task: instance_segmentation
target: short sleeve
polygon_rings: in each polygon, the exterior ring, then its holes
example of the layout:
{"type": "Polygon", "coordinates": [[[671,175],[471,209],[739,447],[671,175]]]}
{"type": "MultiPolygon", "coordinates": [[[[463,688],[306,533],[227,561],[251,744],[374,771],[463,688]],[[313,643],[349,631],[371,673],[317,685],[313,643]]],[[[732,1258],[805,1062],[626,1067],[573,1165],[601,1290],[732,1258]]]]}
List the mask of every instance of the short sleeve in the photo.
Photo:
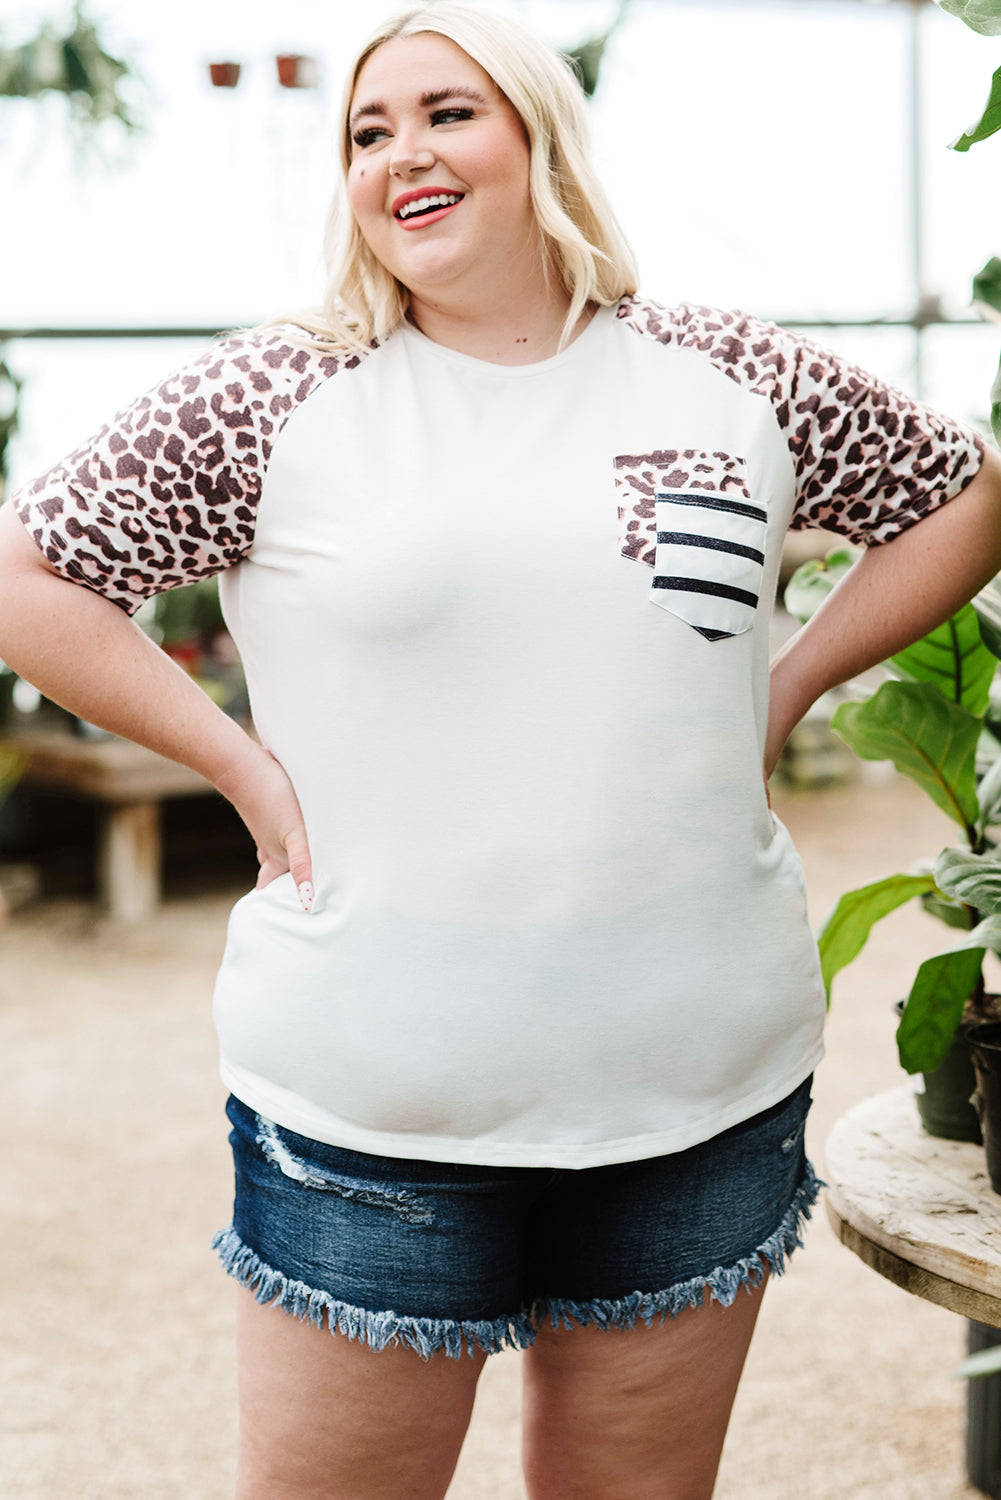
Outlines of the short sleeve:
{"type": "Polygon", "coordinates": [[[646,299],[625,298],[616,314],[643,336],[703,357],[739,386],[769,401],[794,465],[796,484],[792,529],[822,526],[865,546],[888,541],[959,494],[979,472],[985,445],[977,432],[919,402],[790,331],[742,313],[686,304],[668,310],[646,299]]]}
{"type": "Polygon", "coordinates": [[[265,329],[226,339],[136,400],[69,457],[10,497],[19,517],[49,562],[64,576],[102,594],[132,614],[148,596],[219,573],[239,563],[252,549],[261,484],[275,439],[294,408],[342,365],[349,363],[304,346],[286,327],[265,329]]]}
{"type": "Polygon", "coordinates": [[[984,454],[984,440],[972,429],[871,376],[832,353],[786,333],[789,391],[778,413],[796,466],[797,486],[792,528],[821,527],[839,533],[862,546],[887,542],[959,494],[978,473],[984,454]]]}

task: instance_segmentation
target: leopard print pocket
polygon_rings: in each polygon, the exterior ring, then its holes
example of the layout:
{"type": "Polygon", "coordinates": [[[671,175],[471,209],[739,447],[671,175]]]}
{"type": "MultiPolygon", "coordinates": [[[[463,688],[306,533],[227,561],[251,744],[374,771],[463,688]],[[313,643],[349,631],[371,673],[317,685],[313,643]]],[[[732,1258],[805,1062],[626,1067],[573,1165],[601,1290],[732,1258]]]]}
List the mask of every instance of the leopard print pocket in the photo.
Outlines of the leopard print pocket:
{"type": "Polygon", "coordinates": [[[622,555],[653,568],[650,601],[672,612],[711,642],[746,632],[753,625],[759,601],[767,525],[767,512],[753,501],[747,486],[745,460],[725,453],[694,450],[661,450],[645,455],[619,455],[615,462],[622,555]]]}

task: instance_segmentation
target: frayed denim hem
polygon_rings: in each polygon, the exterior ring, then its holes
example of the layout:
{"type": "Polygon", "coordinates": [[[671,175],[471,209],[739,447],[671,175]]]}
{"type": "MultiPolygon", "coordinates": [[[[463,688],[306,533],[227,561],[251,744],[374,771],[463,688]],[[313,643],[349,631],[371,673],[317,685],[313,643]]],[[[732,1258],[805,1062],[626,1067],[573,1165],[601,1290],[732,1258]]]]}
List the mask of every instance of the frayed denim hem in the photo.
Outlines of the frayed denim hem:
{"type": "Polygon", "coordinates": [[[326,1318],[330,1331],[364,1343],[376,1351],[398,1344],[410,1348],[426,1359],[442,1351],[451,1359],[476,1350],[489,1354],[532,1346],[539,1329],[550,1319],[554,1327],[595,1326],[605,1328],[632,1328],[641,1320],[648,1326],[704,1304],[707,1290],[711,1299],[729,1308],[742,1287],[750,1289],[761,1286],[767,1271],[780,1276],[792,1251],[803,1244],[802,1231],[824,1184],[807,1164],[806,1174],[777,1230],[754,1253],[735,1264],[656,1292],[635,1292],[616,1300],[594,1299],[580,1302],[554,1298],[538,1298],[529,1310],[493,1320],[474,1321],[407,1317],[391,1311],[374,1312],[345,1303],[269,1267],[239,1237],[231,1224],[211,1241],[226,1271],[241,1285],[254,1292],[257,1302],[275,1305],[300,1320],[321,1328],[326,1318]]]}
{"type": "Polygon", "coordinates": [[[231,1224],[213,1238],[212,1247],[217,1250],[225,1270],[241,1285],[253,1291],[258,1303],[275,1305],[300,1320],[322,1328],[325,1316],[330,1331],[364,1343],[376,1351],[395,1345],[410,1347],[426,1360],[443,1350],[449,1358],[459,1359],[465,1349],[471,1358],[475,1348],[489,1355],[505,1348],[526,1348],[535,1340],[535,1331],[527,1314],[482,1321],[463,1321],[409,1317],[390,1311],[372,1312],[335,1299],[327,1291],[315,1290],[268,1267],[239,1237],[231,1224]]]}
{"type": "Polygon", "coordinates": [[[633,1328],[641,1319],[649,1328],[656,1317],[662,1323],[686,1309],[703,1306],[707,1290],[711,1299],[726,1307],[731,1306],[741,1288],[754,1289],[763,1283],[767,1269],[775,1275],[781,1275],[793,1250],[803,1245],[803,1229],[825,1184],[807,1163],[806,1174],[786,1214],[775,1232],[752,1254],[731,1267],[719,1267],[707,1276],[695,1278],[655,1293],[635,1292],[617,1300],[596,1299],[580,1302],[554,1298],[539,1299],[532,1306],[532,1323],[538,1329],[549,1317],[554,1327],[593,1326],[605,1328],[633,1328]]]}

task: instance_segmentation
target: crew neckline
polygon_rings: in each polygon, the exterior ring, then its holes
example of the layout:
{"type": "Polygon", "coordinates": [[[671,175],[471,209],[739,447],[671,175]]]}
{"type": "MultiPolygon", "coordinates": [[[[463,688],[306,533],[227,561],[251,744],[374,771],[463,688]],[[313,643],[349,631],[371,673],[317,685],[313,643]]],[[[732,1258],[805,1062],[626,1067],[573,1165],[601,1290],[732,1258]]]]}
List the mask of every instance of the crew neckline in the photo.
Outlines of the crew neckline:
{"type": "Polygon", "coordinates": [[[578,353],[615,314],[616,306],[598,306],[588,324],[569,346],[546,359],[525,364],[510,365],[497,363],[466,354],[430,339],[414,324],[404,319],[397,331],[433,354],[469,371],[477,371],[505,378],[527,378],[546,373],[578,357],[578,353]]]}

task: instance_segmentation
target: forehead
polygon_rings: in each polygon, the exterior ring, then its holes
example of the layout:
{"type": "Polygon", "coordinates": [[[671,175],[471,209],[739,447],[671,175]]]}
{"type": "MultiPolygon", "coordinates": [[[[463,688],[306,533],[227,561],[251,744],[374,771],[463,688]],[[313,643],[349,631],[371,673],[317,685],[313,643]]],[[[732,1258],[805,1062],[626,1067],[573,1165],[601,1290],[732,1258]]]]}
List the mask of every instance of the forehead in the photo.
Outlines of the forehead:
{"type": "Polygon", "coordinates": [[[454,42],[434,33],[420,33],[410,36],[393,38],[381,44],[366,61],[358,73],[350,105],[351,112],[369,100],[382,100],[390,95],[418,95],[430,87],[439,88],[462,84],[476,88],[488,98],[503,97],[488,73],[454,42]]]}

